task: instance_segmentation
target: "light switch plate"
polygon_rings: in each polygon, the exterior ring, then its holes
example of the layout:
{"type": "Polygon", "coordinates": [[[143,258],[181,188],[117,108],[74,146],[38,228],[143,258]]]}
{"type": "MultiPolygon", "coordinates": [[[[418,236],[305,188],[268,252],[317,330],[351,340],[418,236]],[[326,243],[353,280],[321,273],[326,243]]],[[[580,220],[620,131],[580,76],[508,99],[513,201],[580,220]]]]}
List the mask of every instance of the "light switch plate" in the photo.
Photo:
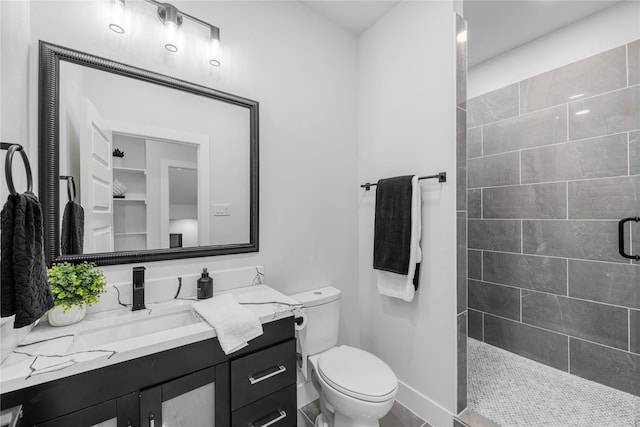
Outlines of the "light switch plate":
{"type": "Polygon", "coordinates": [[[230,216],[230,205],[228,204],[215,204],[214,207],[214,216],[230,216]]]}

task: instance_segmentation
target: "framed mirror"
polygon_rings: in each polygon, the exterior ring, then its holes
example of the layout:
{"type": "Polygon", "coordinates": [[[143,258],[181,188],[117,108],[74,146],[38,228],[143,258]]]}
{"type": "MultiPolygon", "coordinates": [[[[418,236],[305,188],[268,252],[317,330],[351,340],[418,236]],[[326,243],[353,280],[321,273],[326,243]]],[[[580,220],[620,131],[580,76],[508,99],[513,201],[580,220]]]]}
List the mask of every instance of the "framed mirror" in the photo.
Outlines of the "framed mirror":
{"type": "Polygon", "coordinates": [[[101,265],[132,263],[253,252],[258,252],[258,153],[259,131],[258,102],[117,62],[41,41],[39,53],[39,185],[43,211],[45,256],[48,263],[89,261],[101,265]]]}

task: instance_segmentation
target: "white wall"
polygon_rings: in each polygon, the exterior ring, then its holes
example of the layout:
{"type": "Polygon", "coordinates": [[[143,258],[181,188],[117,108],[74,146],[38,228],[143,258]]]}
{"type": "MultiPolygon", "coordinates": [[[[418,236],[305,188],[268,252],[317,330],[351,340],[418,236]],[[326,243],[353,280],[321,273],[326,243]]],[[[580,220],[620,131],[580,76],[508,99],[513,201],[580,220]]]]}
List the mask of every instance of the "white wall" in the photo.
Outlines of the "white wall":
{"type": "MultiPolygon", "coordinates": [[[[30,38],[25,35],[11,42],[20,55],[11,59],[26,61],[26,51],[31,43],[29,87],[16,88],[9,98],[12,105],[29,105],[29,125],[21,124],[22,131],[31,130],[31,153],[37,153],[37,43],[41,39],[260,101],[260,253],[147,263],[147,278],[179,275],[201,271],[203,266],[212,271],[251,265],[265,265],[268,283],[285,294],[333,284],[343,291],[342,342],[357,344],[359,340],[357,274],[357,189],[356,38],[323,18],[299,2],[192,2],[174,1],[177,7],[220,27],[225,55],[223,68],[216,74],[192,48],[173,58],[166,56],[158,38],[162,31],[154,10],[148,3],[132,1],[127,4],[140,9],[145,15],[123,41],[106,28],[104,2],[86,1],[45,1],[30,3],[30,38]]],[[[109,281],[131,281],[131,265],[104,267],[109,281]]],[[[7,18],[3,12],[3,36],[7,18]]],[[[3,62],[2,76],[9,69],[3,62]]],[[[23,120],[26,114],[23,110],[19,117],[23,120]]]]}
{"type": "Polygon", "coordinates": [[[366,192],[361,189],[359,200],[359,261],[362,346],[387,361],[401,382],[399,400],[422,416],[433,425],[451,425],[455,404],[456,325],[455,320],[455,108],[455,34],[453,2],[401,2],[359,38],[359,151],[358,174],[361,183],[391,176],[411,174],[427,175],[448,171],[448,182],[440,185],[432,179],[421,183],[423,205],[422,262],[419,289],[413,302],[409,303],[381,296],[377,293],[375,273],[372,266],[375,191],[366,192]]]}
{"type": "MultiPolygon", "coordinates": [[[[29,146],[29,137],[31,133],[36,133],[36,129],[30,129],[27,125],[28,109],[27,105],[28,83],[29,33],[30,25],[28,4],[21,2],[12,2],[0,1],[0,141],[18,143],[24,146],[30,160],[34,173],[38,172],[32,159],[38,153],[29,146]]],[[[30,331],[30,327],[13,330],[13,317],[3,318],[1,322],[0,338],[1,360],[5,359],[16,344],[30,331]]],[[[24,191],[26,187],[26,181],[21,156],[17,153],[14,157],[14,166],[13,170],[14,184],[17,191],[24,191]]],[[[2,172],[0,188],[0,203],[4,204],[8,195],[8,191],[4,177],[4,164],[6,152],[2,151],[0,158],[2,172]]]]}
{"type": "Polygon", "coordinates": [[[629,0],[615,5],[600,12],[496,57],[469,69],[468,78],[468,98],[472,98],[522,80],[625,44],[640,38],[640,3],[636,0],[629,0]]]}

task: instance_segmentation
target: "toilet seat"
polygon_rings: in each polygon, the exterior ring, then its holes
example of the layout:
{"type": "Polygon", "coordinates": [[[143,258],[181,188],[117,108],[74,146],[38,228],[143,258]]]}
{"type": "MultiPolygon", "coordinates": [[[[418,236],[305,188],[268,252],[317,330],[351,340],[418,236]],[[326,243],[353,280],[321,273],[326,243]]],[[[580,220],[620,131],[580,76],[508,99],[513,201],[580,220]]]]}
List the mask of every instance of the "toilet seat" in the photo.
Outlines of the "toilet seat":
{"type": "Polygon", "coordinates": [[[385,402],[394,396],[397,390],[398,383],[397,378],[389,366],[375,355],[359,349],[347,346],[339,346],[321,355],[318,360],[318,371],[323,380],[335,389],[353,398],[370,402],[385,402]]]}

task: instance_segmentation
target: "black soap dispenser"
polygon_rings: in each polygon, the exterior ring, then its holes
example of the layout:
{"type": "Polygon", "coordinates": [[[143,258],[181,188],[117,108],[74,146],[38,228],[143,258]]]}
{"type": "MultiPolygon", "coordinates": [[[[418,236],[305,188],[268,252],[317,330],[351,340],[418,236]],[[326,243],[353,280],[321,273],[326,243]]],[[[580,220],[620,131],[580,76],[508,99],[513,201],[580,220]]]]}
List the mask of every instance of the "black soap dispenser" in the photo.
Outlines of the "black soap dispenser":
{"type": "Polygon", "coordinates": [[[202,276],[197,281],[197,299],[207,299],[213,297],[213,279],[209,275],[207,268],[203,268],[202,276]]]}

